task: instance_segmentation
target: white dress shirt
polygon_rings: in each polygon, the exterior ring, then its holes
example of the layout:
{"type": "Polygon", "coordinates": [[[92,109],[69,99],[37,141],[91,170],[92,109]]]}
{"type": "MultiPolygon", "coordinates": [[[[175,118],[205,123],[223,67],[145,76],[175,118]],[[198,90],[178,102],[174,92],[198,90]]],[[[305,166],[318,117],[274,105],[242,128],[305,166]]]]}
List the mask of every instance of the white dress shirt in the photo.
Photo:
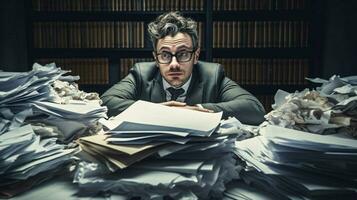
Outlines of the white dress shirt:
{"type": "Polygon", "coordinates": [[[180,102],[184,102],[186,98],[187,91],[191,81],[192,75],[191,75],[187,82],[183,85],[180,87],[176,87],[172,86],[163,78],[162,77],[163,87],[164,88],[166,95],[166,100],[169,101],[171,100],[171,93],[166,89],[172,87],[176,89],[182,88],[183,90],[184,88],[184,93],[179,96],[176,101],[180,102]]]}

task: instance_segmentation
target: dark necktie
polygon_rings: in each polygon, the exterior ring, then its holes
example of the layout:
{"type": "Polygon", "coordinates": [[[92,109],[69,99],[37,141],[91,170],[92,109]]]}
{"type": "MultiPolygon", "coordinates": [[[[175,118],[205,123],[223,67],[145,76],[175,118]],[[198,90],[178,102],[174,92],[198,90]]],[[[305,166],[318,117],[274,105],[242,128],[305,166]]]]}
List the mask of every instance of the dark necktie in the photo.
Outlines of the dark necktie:
{"type": "Polygon", "coordinates": [[[184,93],[184,89],[180,88],[178,89],[172,88],[174,87],[170,87],[166,89],[170,92],[171,96],[171,100],[176,101],[179,96],[184,93]]]}

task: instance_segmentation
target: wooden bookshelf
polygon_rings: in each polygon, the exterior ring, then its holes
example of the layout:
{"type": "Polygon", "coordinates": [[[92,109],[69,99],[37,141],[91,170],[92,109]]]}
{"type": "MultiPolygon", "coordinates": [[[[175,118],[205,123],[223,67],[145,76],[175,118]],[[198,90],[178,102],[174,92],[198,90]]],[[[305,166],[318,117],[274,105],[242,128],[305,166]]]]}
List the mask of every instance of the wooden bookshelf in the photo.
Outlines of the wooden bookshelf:
{"type": "Polygon", "coordinates": [[[290,92],[310,87],[305,77],[316,77],[317,60],[320,53],[316,47],[318,36],[313,33],[319,25],[317,18],[314,14],[316,8],[316,4],[321,4],[321,1],[296,0],[212,0],[212,61],[222,63],[228,76],[260,99],[267,111],[270,111],[274,95],[279,88],[290,92]]]}
{"type": "Polygon", "coordinates": [[[54,62],[84,77],[79,86],[84,89],[101,93],[124,77],[135,62],[152,60],[152,48],[146,28],[148,23],[164,12],[172,10],[180,10],[184,16],[190,17],[199,22],[198,27],[201,49],[201,60],[217,62],[223,64],[227,75],[262,100],[265,106],[269,111],[273,95],[280,88],[292,92],[309,86],[304,79],[305,76],[313,77],[318,76],[317,71],[320,56],[318,31],[320,26],[319,19],[313,14],[322,1],[318,0],[172,0],[138,0],[134,1],[118,0],[33,0],[26,2],[28,21],[28,43],[30,63],[37,62],[54,62]]]}

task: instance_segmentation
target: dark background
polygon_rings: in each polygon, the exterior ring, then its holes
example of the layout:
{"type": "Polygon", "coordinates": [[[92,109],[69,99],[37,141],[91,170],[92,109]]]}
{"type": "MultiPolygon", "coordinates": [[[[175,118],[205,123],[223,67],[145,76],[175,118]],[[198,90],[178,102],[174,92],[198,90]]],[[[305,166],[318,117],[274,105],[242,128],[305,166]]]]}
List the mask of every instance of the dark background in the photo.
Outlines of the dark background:
{"type": "MultiPolygon", "coordinates": [[[[316,49],[317,55],[321,55],[320,61],[321,65],[317,70],[322,78],[328,78],[335,73],[344,76],[357,75],[357,0],[326,0],[321,8],[321,12],[316,12],[317,17],[322,19],[322,23],[320,33],[320,43],[316,49]]],[[[26,19],[25,0],[2,0],[0,3],[0,53],[0,69],[6,71],[28,71],[31,67],[32,63],[28,63],[28,56],[26,33],[26,19]]]]}

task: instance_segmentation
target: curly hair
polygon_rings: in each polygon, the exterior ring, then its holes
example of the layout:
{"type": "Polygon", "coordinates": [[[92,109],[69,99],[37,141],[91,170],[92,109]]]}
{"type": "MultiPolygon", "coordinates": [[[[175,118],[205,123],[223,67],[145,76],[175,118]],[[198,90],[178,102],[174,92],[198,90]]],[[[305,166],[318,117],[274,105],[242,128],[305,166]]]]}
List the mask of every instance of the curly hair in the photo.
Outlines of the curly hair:
{"type": "Polygon", "coordinates": [[[197,23],[193,20],[191,18],[187,18],[183,17],[180,13],[176,11],[177,12],[171,12],[165,13],[159,16],[152,22],[148,24],[148,30],[154,50],[156,50],[157,41],[169,35],[174,36],[178,33],[184,33],[188,34],[191,38],[192,40],[193,48],[195,51],[198,47],[198,46],[197,23]]]}

